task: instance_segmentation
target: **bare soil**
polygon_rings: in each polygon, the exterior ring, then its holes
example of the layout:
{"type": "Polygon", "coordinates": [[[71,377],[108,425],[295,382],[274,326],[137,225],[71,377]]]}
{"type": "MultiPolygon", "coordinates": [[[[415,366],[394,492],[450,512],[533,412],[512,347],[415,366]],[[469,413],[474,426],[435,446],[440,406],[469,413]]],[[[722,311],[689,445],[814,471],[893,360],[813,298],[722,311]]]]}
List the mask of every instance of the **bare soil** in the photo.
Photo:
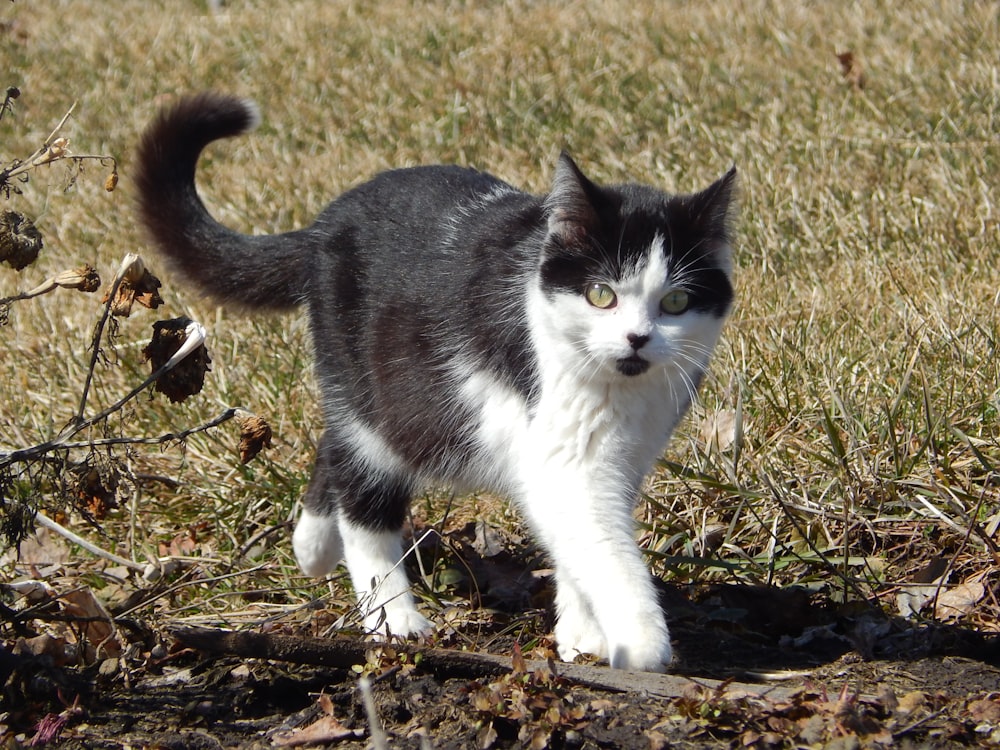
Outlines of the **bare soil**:
{"type": "MultiPolygon", "coordinates": [[[[579,686],[553,675],[484,675],[478,679],[438,677],[432,666],[387,665],[372,675],[375,703],[391,747],[521,747],[560,747],[773,746],[812,739],[864,744],[908,741],[918,745],[965,746],[995,741],[1000,724],[998,640],[959,629],[901,624],[867,611],[846,616],[798,591],[717,586],[689,597],[672,590],[669,597],[682,605],[671,610],[679,657],[675,673],[691,679],[690,686],[672,698],[649,696],[636,675],[636,691],[618,692],[579,686]],[[756,684],[756,691],[701,688],[698,684],[714,678],[756,684]]],[[[36,735],[46,716],[66,716],[57,745],[68,748],[123,747],[195,748],[268,747],[292,744],[311,727],[340,726],[344,734],[315,734],[345,748],[362,748],[372,741],[355,670],[202,655],[174,644],[163,657],[125,671],[98,667],[82,670],[57,670],[43,657],[20,661],[7,680],[5,700],[22,704],[12,713],[27,739],[36,735]]]]}
{"type": "MultiPolygon", "coordinates": [[[[673,680],[615,672],[595,663],[578,668],[589,679],[579,680],[551,656],[549,592],[520,557],[505,552],[486,559],[465,547],[467,569],[476,577],[479,614],[429,643],[381,647],[351,639],[363,658],[340,667],[255,658],[222,649],[210,652],[186,646],[169,622],[117,622],[129,642],[123,656],[82,667],[59,664],[50,652],[24,647],[34,634],[28,630],[0,641],[7,748],[31,743],[69,748],[207,748],[324,746],[415,748],[515,747],[558,748],[768,747],[985,746],[1000,742],[1000,641],[997,636],[935,623],[896,619],[865,603],[839,604],[836,592],[728,584],[662,587],[663,603],[669,613],[677,654],[673,680]],[[504,656],[503,662],[455,669],[440,654],[476,649],[504,656]],[[387,735],[384,743],[374,736],[358,682],[361,672],[370,680],[377,722],[387,735]],[[601,674],[617,678],[602,688],[601,674]],[[537,607],[523,618],[525,604],[537,607]]],[[[312,638],[307,629],[283,626],[274,635],[312,638]]]]}

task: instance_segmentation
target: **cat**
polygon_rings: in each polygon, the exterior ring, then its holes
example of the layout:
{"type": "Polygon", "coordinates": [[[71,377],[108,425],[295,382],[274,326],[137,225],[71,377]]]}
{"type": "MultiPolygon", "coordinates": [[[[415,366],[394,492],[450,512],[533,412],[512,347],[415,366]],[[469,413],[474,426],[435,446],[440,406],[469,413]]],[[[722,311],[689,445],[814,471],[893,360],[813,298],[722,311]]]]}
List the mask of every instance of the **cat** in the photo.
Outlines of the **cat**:
{"type": "Polygon", "coordinates": [[[260,122],[255,104],[229,95],[204,93],[186,97],[159,113],[141,138],[137,153],[138,215],[156,247],[176,269],[214,299],[256,311],[307,307],[315,352],[315,370],[326,422],[292,542],[301,569],[310,576],[326,576],[345,560],[369,631],[408,636],[430,632],[433,625],[418,611],[403,567],[401,533],[410,496],[429,483],[488,489],[512,498],[555,565],[556,648],[564,660],[585,653],[608,659],[612,667],[663,672],[673,659],[670,636],[651,576],[635,541],[633,512],[641,486],[693,399],[733,301],[731,247],[737,183],[735,167],[708,188],[692,195],[672,195],[634,183],[602,188],[587,178],[566,152],[559,156],[548,195],[530,195],[484,172],[453,166],[426,166],[387,171],[339,196],[306,228],[269,236],[247,236],[226,228],[210,216],[194,188],[196,163],[203,148],[214,140],[246,133],[260,122]]]}

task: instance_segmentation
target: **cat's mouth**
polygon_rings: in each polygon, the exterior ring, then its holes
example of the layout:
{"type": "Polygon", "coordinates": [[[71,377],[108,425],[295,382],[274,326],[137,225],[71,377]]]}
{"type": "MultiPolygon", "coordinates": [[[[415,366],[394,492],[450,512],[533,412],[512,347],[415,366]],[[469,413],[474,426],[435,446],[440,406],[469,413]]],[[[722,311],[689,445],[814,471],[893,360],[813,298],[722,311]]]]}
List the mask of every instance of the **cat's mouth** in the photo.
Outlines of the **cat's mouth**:
{"type": "Polygon", "coordinates": [[[633,376],[640,375],[649,369],[650,362],[636,354],[622,358],[620,358],[616,361],[616,365],[619,372],[627,376],[633,376]]]}

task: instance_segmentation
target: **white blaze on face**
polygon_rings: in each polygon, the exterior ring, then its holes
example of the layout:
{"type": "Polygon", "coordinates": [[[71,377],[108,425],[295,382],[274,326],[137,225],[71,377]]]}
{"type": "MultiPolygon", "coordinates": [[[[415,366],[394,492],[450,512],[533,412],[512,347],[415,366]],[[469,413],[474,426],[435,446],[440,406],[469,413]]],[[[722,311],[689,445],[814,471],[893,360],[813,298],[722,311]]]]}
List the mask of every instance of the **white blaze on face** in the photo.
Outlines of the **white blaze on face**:
{"type": "Polygon", "coordinates": [[[564,291],[548,295],[536,288],[529,298],[529,314],[537,347],[544,360],[550,355],[564,367],[590,373],[594,376],[621,377],[618,360],[636,355],[648,361],[653,369],[675,371],[679,368],[690,375],[704,367],[721,331],[723,320],[708,312],[690,309],[678,314],[667,314],[660,307],[665,294],[678,289],[695,294],[697,281],[691,278],[682,259],[678,262],[665,253],[663,236],[656,235],[645,257],[621,278],[601,280],[615,292],[616,301],[613,307],[602,309],[589,304],[582,288],[579,293],[564,291]],[[629,338],[646,337],[646,342],[635,349],[629,338]]]}

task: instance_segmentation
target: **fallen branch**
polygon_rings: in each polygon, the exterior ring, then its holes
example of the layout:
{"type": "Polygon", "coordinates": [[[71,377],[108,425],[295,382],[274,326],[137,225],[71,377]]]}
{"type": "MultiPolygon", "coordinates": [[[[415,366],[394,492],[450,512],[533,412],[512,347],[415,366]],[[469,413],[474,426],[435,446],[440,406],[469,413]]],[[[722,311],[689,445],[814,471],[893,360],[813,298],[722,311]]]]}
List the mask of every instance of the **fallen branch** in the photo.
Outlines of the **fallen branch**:
{"type": "MultiPolygon", "coordinates": [[[[374,643],[352,638],[326,638],[216,629],[192,626],[174,626],[168,630],[182,645],[212,654],[268,659],[302,664],[350,669],[353,665],[365,663],[374,643]]],[[[641,693],[660,698],[679,698],[694,685],[735,695],[753,695],[782,700],[789,698],[797,691],[793,688],[695,678],[676,675],[626,671],[604,667],[559,663],[556,670],[559,676],[581,685],[605,691],[641,693]]],[[[475,679],[500,676],[512,671],[511,657],[485,653],[468,652],[439,648],[420,648],[407,644],[393,644],[395,651],[413,656],[420,655],[420,669],[441,678],[452,677],[475,679]]],[[[548,663],[540,660],[526,660],[527,669],[531,671],[548,667],[548,663]]]]}

